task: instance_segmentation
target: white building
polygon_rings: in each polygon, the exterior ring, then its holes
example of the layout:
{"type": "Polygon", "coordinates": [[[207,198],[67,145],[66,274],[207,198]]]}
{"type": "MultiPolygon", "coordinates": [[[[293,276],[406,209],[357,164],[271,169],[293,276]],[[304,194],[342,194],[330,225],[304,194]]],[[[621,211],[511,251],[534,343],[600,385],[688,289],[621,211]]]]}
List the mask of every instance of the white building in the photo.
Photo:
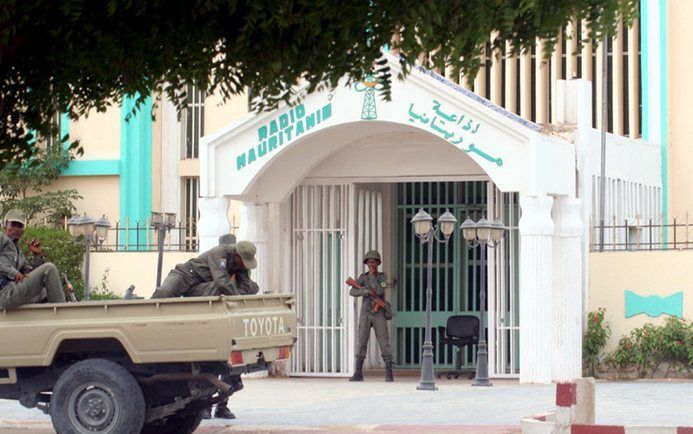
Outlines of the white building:
{"type": "MultiPolygon", "coordinates": [[[[503,243],[491,253],[487,264],[479,263],[479,248],[468,250],[458,231],[448,245],[435,247],[433,323],[441,326],[450,314],[480,312],[478,273],[488,273],[488,315],[489,363],[492,377],[519,376],[522,382],[544,382],[581,376],[581,340],[590,216],[599,165],[600,134],[592,126],[591,84],[585,80],[558,81],[554,127],[544,129],[425,69],[416,69],[403,81],[393,82],[391,102],[381,101],[374,81],[305,96],[298,105],[249,116],[203,138],[200,150],[200,251],[213,247],[219,235],[229,232],[228,211],[230,200],[242,201],[240,237],[257,243],[260,268],[252,275],[266,291],[296,292],[299,329],[291,366],[292,375],[350,375],[353,365],[357,305],[347,292],[344,279],[362,272],[360,257],[372,247],[384,253],[384,269],[394,281],[391,299],[396,312],[391,331],[397,367],[417,366],[423,341],[425,252],[408,222],[421,206],[436,217],[449,208],[461,223],[465,218],[496,217],[512,228],[503,243]]],[[[643,205],[658,201],[661,180],[659,146],[608,135],[609,180],[635,187],[643,205]]],[[[453,357],[445,348],[435,348],[437,364],[449,363],[453,357]]],[[[376,346],[370,347],[370,366],[379,364],[376,346]]],[[[399,70],[398,61],[389,58],[394,77],[399,70]]]]}

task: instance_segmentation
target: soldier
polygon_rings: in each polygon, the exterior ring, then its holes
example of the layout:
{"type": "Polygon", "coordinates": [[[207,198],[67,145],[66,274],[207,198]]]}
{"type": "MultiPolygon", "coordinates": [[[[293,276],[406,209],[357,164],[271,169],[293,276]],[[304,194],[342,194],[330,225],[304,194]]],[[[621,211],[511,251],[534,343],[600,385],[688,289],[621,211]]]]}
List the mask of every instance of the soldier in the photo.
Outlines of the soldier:
{"type": "MultiPolygon", "coordinates": [[[[228,397],[217,404],[214,413],[214,418],[229,419],[235,419],[236,417],[234,413],[232,413],[228,407],[228,397]]],[[[224,234],[219,239],[219,245],[231,245],[236,244],[236,237],[231,234],[224,234]]],[[[203,419],[211,419],[212,415],[211,408],[204,410],[203,419]]],[[[229,384],[230,384],[232,380],[230,376],[226,375],[221,375],[220,380],[229,384]]],[[[214,284],[214,282],[208,282],[197,285],[199,286],[214,284]]],[[[208,291],[208,289],[195,287],[197,291],[208,291]]]]}
{"type": "Polygon", "coordinates": [[[5,231],[0,237],[0,309],[10,309],[25,304],[40,302],[45,298],[51,303],[65,302],[65,295],[60,280],[58,271],[54,264],[46,262],[42,254],[42,247],[39,241],[33,240],[27,244],[34,257],[30,266],[18,244],[24,233],[26,219],[21,211],[13,209],[6,214],[3,225],[5,231]]]}
{"type": "Polygon", "coordinates": [[[357,281],[350,277],[346,283],[351,286],[350,295],[356,297],[363,297],[362,307],[360,312],[357,343],[356,370],[350,381],[363,381],[363,365],[366,354],[371,327],[374,329],[386,370],[385,381],[393,381],[393,370],[392,354],[387,323],[387,319],[391,319],[391,309],[388,303],[384,302],[384,293],[387,286],[387,274],[378,271],[378,267],[381,263],[381,257],[378,251],[373,250],[366,253],[362,262],[368,266],[368,272],[361,274],[357,281]]]}
{"type": "Polygon", "coordinates": [[[222,244],[213,248],[197,257],[176,266],[168,275],[162,284],[155,292],[152,298],[164,298],[186,296],[241,295],[246,294],[256,294],[259,290],[258,285],[250,279],[248,271],[256,267],[256,248],[253,243],[246,241],[241,241],[235,244],[222,244]],[[235,276],[235,282],[230,278],[235,276]]]}

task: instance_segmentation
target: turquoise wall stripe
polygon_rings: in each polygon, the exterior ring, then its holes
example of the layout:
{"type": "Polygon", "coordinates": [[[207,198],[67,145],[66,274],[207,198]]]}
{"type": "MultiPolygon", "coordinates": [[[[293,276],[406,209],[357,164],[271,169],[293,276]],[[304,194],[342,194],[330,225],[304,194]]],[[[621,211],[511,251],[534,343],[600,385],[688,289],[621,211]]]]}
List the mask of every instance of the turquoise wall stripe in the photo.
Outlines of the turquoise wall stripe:
{"type": "Polygon", "coordinates": [[[65,136],[69,134],[70,124],[70,119],[68,114],[66,113],[62,113],[60,119],[60,139],[62,140],[65,136]]]}
{"type": "Polygon", "coordinates": [[[648,0],[641,0],[640,7],[640,25],[641,69],[641,79],[642,127],[642,136],[645,141],[649,141],[649,85],[648,62],[649,58],[648,47],[648,0]]]}
{"type": "MultiPolygon", "coordinates": [[[[134,226],[137,222],[144,223],[151,213],[152,183],[151,165],[152,153],[152,121],[151,117],[152,101],[150,96],[128,120],[128,115],[132,113],[137,96],[125,96],[123,100],[121,111],[121,141],[120,178],[120,221],[122,226],[129,222],[129,226],[134,226]]],[[[137,234],[130,230],[128,241],[128,245],[134,245],[137,241],[137,234]]],[[[140,242],[144,245],[143,232],[140,236],[140,242]]]]}
{"type": "MultiPolygon", "coordinates": [[[[666,0],[660,0],[659,4],[660,24],[659,28],[660,34],[660,79],[661,83],[660,94],[661,108],[660,106],[661,134],[661,161],[662,183],[662,216],[664,224],[668,222],[668,106],[667,108],[668,100],[667,96],[668,88],[668,76],[667,78],[668,66],[667,33],[667,17],[666,0]]],[[[664,240],[668,240],[668,229],[665,225],[663,234],[664,240]]]]}
{"type": "Polygon", "coordinates": [[[120,175],[120,160],[116,159],[112,160],[82,160],[72,161],[67,168],[61,172],[61,176],[105,176],[120,175]]]}
{"type": "Polygon", "coordinates": [[[646,296],[640,295],[632,291],[625,290],[625,317],[628,318],[641,314],[645,314],[651,317],[655,318],[664,314],[674,316],[679,318],[683,318],[683,290],[667,296],[652,295],[646,296]]]}

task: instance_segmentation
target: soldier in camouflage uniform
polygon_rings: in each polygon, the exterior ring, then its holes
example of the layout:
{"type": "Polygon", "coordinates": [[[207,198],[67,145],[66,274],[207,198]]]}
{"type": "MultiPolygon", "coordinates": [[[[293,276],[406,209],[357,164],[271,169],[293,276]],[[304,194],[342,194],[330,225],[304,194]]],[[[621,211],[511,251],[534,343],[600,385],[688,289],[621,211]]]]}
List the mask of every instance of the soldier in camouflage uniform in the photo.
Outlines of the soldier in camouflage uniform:
{"type": "Polygon", "coordinates": [[[351,286],[350,295],[354,297],[363,297],[358,329],[356,363],[356,371],[349,381],[363,381],[363,366],[370,334],[370,328],[374,329],[386,370],[386,381],[393,381],[393,370],[392,353],[386,316],[384,307],[374,312],[374,300],[371,295],[371,291],[384,300],[385,289],[387,285],[387,274],[378,271],[378,267],[381,263],[380,253],[374,250],[367,252],[362,262],[368,266],[368,272],[361,274],[356,281],[350,278],[346,282],[351,286]]]}
{"type": "Polygon", "coordinates": [[[6,214],[4,221],[4,232],[0,237],[0,309],[11,309],[26,304],[39,302],[45,299],[51,303],[66,302],[65,295],[61,284],[58,271],[54,264],[46,262],[42,254],[42,247],[40,241],[34,240],[27,244],[34,256],[30,266],[18,244],[24,233],[26,219],[21,211],[13,209],[6,214]]]}
{"type": "MultiPolygon", "coordinates": [[[[236,417],[234,413],[232,413],[228,407],[228,396],[227,398],[217,403],[214,413],[214,418],[229,419],[235,419],[236,417]]],[[[232,245],[236,244],[236,237],[232,234],[224,234],[219,239],[219,245],[232,245]]],[[[196,291],[210,292],[208,288],[204,288],[203,285],[214,285],[214,282],[206,282],[200,284],[196,287],[196,291]]],[[[227,375],[221,375],[220,380],[228,384],[231,384],[233,380],[231,376],[227,375]]],[[[212,417],[211,407],[203,411],[203,419],[211,419],[212,417]]],[[[235,280],[235,276],[232,276],[232,280],[235,280]]],[[[248,275],[250,275],[250,271],[248,271],[248,275]]]]}
{"type": "Polygon", "coordinates": [[[258,285],[249,278],[249,271],[257,266],[255,257],[256,247],[251,242],[241,241],[235,244],[222,244],[213,248],[197,257],[176,266],[168,275],[160,287],[155,292],[152,298],[162,298],[177,297],[256,294],[259,290],[258,285]]]}

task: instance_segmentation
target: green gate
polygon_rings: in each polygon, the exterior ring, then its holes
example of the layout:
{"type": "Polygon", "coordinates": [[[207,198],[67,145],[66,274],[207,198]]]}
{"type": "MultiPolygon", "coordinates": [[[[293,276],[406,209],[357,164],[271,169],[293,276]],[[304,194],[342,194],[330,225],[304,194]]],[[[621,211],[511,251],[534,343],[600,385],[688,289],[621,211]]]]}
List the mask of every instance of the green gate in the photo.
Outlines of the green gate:
{"type": "MultiPolygon", "coordinates": [[[[486,215],[488,181],[473,181],[469,182],[422,182],[397,184],[395,202],[395,250],[397,257],[395,273],[398,281],[394,297],[395,314],[393,321],[393,339],[396,365],[403,368],[419,366],[424,338],[425,318],[426,261],[427,245],[422,245],[409,222],[420,207],[436,218],[449,209],[461,224],[468,216],[474,220],[486,215]]],[[[433,247],[432,300],[432,316],[434,355],[434,362],[437,367],[453,366],[455,353],[446,346],[438,346],[438,326],[445,326],[448,316],[460,314],[469,314],[478,316],[481,308],[478,291],[481,273],[486,271],[486,265],[480,262],[480,247],[468,250],[460,231],[456,230],[447,244],[435,243],[433,247]]],[[[473,352],[465,350],[463,364],[470,367],[475,363],[473,352]]]]}

